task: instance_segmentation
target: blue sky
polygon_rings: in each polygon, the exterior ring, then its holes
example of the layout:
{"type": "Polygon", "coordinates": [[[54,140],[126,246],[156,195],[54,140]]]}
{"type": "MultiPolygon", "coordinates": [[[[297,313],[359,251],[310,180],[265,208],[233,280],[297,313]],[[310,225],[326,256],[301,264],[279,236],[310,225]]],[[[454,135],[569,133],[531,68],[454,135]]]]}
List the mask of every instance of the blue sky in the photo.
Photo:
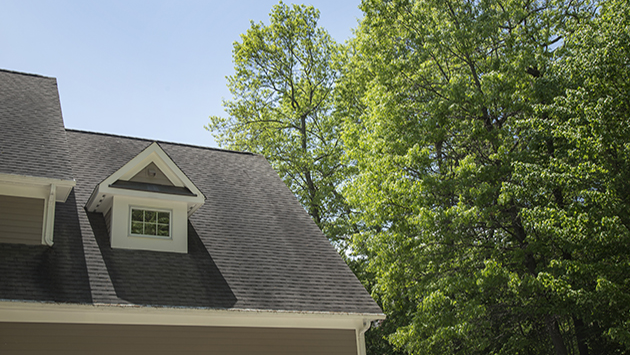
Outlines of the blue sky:
{"type": "MultiPolygon", "coordinates": [[[[230,97],[225,78],[233,73],[232,44],[250,27],[250,20],[268,23],[270,9],[279,2],[266,0],[200,1],[185,0],[171,1],[115,1],[59,0],[55,1],[3,0],[0,15],[0,68],[57,77],[65,126],[70,128],[206,146],[216,146],[210,133],[203,128],[210,115],[225,115],[221,99],[230,97]]],[[[358,7],[360,1],[322,0],[303,3],[317,7],[321,13],[319,23],[340,43],[350,37],[362,14],[358,7]]]]}

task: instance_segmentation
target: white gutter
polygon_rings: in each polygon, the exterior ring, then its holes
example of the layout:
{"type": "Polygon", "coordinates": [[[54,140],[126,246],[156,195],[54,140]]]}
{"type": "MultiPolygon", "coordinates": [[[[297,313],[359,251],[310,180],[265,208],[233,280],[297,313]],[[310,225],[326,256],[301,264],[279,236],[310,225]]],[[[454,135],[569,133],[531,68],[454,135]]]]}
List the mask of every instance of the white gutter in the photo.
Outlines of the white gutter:
{"type": "MultiPolygon", "coordinates": [[[[215,326],[260,327],[327,329],[353,329],[358,336],[363,334],[370,324],[370,320],[385,319],[385,314],[357,313],[283,311],[240,309],[216,309],[196,308],[152,307],[132,305],[67,304],[0,300],[0,322],[53,323],[100,324],[170,325],[215,326]]],[[[363,350],[365,345],[363,341],[363,350]]]]}
{"type": "MultiPolygon", "coordinates": [[[[372,319],[364,319],[361,327],[357,329],[356,333],[357,347],[357,354],[360,355],[366,355],[365,332],[370,328],[372,319]]],[[[382,318],[378,318],[380,319],[384,319],[384,317],[382,318]]]]}

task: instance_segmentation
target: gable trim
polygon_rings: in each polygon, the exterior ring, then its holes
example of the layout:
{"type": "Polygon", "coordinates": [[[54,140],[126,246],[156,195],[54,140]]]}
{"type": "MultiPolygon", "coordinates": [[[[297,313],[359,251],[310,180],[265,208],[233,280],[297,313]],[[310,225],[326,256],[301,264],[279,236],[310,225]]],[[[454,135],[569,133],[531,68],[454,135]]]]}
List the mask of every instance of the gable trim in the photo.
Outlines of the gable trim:
{"type": "Polygon", "coordinates": [[[189,205],[188,216],[195,212],[205,201],[205,196],[164,151],[157,142],[154,142],[112,174],[105,179],[95,188],[87,202],[86,207],[88,211],[102,211],[103,199],[101,196],[108,196],[120,194],[136,197],[147,198],[156,198],[156,193],[160,193],[160,199],[187,202],[189,205]],[[151,163],[155,164],[160,170],[176,188],[188,190],[191,194],[175,194],[163,193],[157,191],[130,189],[121,189],[115,184],[119,181],[128,181],[141,171],[151,163]]]}

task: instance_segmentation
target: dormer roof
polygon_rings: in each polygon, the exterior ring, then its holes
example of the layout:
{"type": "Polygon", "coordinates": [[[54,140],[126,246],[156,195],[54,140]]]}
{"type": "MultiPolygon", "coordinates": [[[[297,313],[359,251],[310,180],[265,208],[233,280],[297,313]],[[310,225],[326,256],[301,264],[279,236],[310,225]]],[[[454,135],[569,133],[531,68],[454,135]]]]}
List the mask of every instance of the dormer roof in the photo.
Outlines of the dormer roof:
{"type": "Polygon", "coordinates": [[[114,195],[123,195],[135,197],[188,202],[188,216],[195,212],[205,201],[205,196],[186,175],[164,151],[157,142],[153,143],[97,185],[91,195],[86,205],[86,209],[91,212],[106,212],[111,206],[111,200],[114,195]]]}

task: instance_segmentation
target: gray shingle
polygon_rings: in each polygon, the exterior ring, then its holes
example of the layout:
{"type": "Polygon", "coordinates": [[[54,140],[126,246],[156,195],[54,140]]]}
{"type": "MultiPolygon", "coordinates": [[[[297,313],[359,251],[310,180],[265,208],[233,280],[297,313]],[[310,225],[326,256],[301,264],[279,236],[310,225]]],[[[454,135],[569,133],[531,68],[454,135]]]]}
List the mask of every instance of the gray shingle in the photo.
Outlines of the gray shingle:
{"type": "MultiPolygon", "coordinates": [[[[206,197],[206,203],[189,219],[189,254],[110,249],[102,214],[79,211],[79,219],[88,219],[115,291],[121,302],[150,305],[302,311],[381,313],[379,308],[268,163],[262,156],[170,143],[158,142],[165,151],[206,197]]],[[[152,143],[148,140],[67,130],[77,184],[75,188],[78,206],[83,207],[95,186],[152,143]]]]}
{"type": "Polygon", "coordinates": [[[67,143],[57,88],[56,79],[36,75],[0,70],[0,131],[2,135],[0,142],[0,173],[29,176],[72,180],[73,176],[68,155],[67,143]]]}
{"type": "Polygon", "coordinates": [[[53,247],[0,244],[0,299],[74,303],[130,304],[160,306],[382,314],[382,312],[263,156],[159,141],[160,146],[206,197],[206,203],[190,217],[188,227],[188,254],[116,249],[111,248],[103,214],[86,212],[84,207],[95,186],[124,165],[152,143],[148,140],[63,129],[55,79],[0,70],[0,173],[5,173],[76,180],[76,186],[65,203],[57,203],[53,247]]]}

